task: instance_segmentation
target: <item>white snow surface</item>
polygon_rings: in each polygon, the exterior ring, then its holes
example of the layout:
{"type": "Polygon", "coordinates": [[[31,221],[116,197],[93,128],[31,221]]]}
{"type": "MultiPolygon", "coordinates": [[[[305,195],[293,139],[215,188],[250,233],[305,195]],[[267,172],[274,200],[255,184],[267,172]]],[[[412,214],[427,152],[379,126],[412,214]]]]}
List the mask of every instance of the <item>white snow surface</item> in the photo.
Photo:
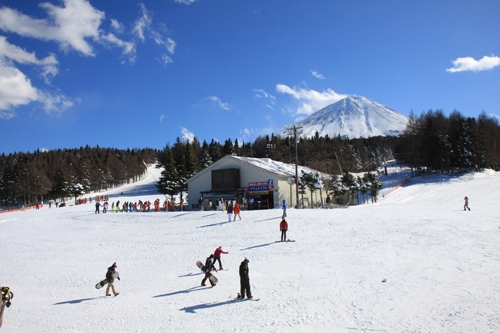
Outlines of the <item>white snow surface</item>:
{"type": "Polygon", "coordinates": [[[308,138],[313,137],[317,131],[320,137],[327,135],[331,138],[337,136],[353,138],[365,138],[375,136],[400,135],[406,127],[408,120],[406,116],[388,107],[361,96],[349,96],[314,113],[302,121],[303,130],[303,136],[308,138]]]}
{"type": "MultiPolygon", "coordinates": [[[[413,178],[411,182],[373,203],[341,209],[287,210],[289,226],[288,237],[297,241],[281,244],[279,228],[281,210],[242,211],[242,221],[228,222],[225,212],[204,211],[95,214],[92,204],[0,214],[1,285],[10,286],[15,295],[11,307],[5,309],[2,332],[339,332],[500,332],[500,221],[497,207],[500,196],[500,174],[488,171],[461,175],[435,175],[413,178]],[[203,276],[195,264],[197,260],[203,261],[219,246],[230,253],[221,257],[226,271],[215,273],[220,282],[213,288],[199,288],[203,276]],[[234,300],[239,288],[238,266],[245,257],[249,258],[250,279],[253,296],[262,298],[259,302],[234,300]],[[95,290],[94,285],[105,277],[106,268],[116,261],[121,278],[115,284],[120,296],[105,298],[105,289],[95,290]],[[471,211],[463,211],[463,197],[468,195],[471,211]]],[[[143,180],[108,192],[111,202],[163,199],[155,190],[153,175],[149,173],[143,180]]],[[[394,186],[410,175],[408,169],[394,167],[382,179],[386,187],[394,186]]],[[[158,177],[160,170],[150,169],[158,177]]]]}

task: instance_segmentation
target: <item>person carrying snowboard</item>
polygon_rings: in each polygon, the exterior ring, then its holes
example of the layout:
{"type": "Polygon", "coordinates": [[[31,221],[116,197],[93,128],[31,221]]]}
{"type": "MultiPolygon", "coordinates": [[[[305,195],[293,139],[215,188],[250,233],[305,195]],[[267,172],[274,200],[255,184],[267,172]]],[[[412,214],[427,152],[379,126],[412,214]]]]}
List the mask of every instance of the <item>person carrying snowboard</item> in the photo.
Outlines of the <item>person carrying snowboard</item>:
{"type": "Polygon", "coordinates": [[[286,233],[288,228],[288,224],[284,217],[283,219],[282,217],[282,221],[280,222],[281,240],[282,241],[286,241],[286,233]]]}
{"type": "Polygon", "coordinates": [[[468,198],[466,195],[464,198],[464,211],[466,211],[468,209],[470,212],[470,208],[468,206],[468,198]]]}
{"type": "Polygon", "coordinates": [[[223,251],[222,247],[220,245],[214,252],[213,257],[214,255],[214,261],[213,265],[215,266],[215,264],[218,260],[219,264],[219,270],[223,270],[223,269],[220,258],[221,258],[221,254],[228,254],[228,252],[223,251]]]}
{"type": "Polygon", "coordinates": [[[240,293],[237,298],[245,299],[245,295],[246,295],[248,299],[252,299],[249,277],[249,270],[248,265],[249,261],[246,257],[241,263],[239,268],[240,282],[240,293]]]}
{"type": "Polygon", "coordinates": [[[205,276],[202,281],[201,284],[202,286],[206,286],[205,282],[208,279],[212,287],[216,285],[209,279],[211,275],[211,271],[214,270],[217,272],[217,271],[214,266],[214,260],[213,262],[214,255],[212,254],[208,257],[207,258],[205,264],[202,270],[205,272],[205,276]]]}
{"type": "Polygon", "coordinates": [[[108,282],[106,292],[106,296],[111,296],[110,292],[110,288],[113,292],[114,296],[118,296],[119,294],[116,290],[114,285],[114,281],[115,277],[119,280],[120,280],[119,274],[116,270],[117,266],[115,261],[112,266],[108,267],[108,269],[106,275],[106,279],[108,282]]]}

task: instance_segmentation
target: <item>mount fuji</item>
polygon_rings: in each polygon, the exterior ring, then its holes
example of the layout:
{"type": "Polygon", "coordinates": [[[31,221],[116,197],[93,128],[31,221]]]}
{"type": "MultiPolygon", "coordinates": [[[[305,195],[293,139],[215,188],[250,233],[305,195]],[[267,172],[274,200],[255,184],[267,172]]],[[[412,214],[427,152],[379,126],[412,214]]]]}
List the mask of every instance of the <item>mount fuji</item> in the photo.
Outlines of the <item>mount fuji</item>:
{"type": "Polygon", "coordinates": [[[407,123],[408,119],[406,116],[388,107],[361,96],[349,96],[314,113],[299,123],[303,128],[303,136],[308,138],[314,136],[317,131],[320,137],[328,134],[329,138],[337,136],[352,138],[363,138],[375,136],[380,136],[397,135],[402,133],[407,123]]]}

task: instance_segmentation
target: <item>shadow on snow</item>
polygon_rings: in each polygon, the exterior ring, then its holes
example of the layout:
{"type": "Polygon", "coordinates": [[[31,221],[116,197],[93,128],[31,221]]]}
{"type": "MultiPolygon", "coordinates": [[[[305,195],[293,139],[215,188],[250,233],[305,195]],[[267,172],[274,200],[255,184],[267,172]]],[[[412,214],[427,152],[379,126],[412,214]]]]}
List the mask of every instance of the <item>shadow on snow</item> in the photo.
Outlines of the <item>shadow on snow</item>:
{"type": "Polygon", "coordinates": [[[199,310],[211,308],[235,303],[239,303],[242,301],[237,299],[216,303],[201,304],[188,307],[183,307],[185,308],[180,309],[180,311],[184,311],[187,313],[196,313],[196,310],[199,310]]]}

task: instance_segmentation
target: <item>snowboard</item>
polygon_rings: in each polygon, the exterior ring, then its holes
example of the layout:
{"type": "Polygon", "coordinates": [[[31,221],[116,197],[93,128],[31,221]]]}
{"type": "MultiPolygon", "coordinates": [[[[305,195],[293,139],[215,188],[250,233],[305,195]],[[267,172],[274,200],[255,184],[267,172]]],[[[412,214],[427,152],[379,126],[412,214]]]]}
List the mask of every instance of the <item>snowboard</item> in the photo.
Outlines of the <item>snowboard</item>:
{"type": "Polygon", "coordinates": [[[258,301],[261,299],[259,298],[254,297],[252,298],[243,298],[245,299],[241,298],[241,296],[239,292],[237,295],[237,299],[236,297],[237,300],[246,301],[258,301]]]}
{"type": "Polygon", "coordinates": [[[295,240],[289,240],[283,241],[279,240],[281,241],[274,241],[278,243],[281,242],[295,242],[295,240]]]}
{"type": "MultiPolygon", "coordinates": [[[[215,286],[218,282],[218,280],[216,276],[211,273],[209,273],[209,279],[215,286]]],[[[203,270],[204,265],[203,264],[201,261],[197,261],[196,264],[200,270],[205,273],[203,270]]]]}
{"type": "MultiPolygon", "coordinates": [[[[96,284],[95,287],[97,289],[99,289],[106,285],[109,282],[107,281],[109,280],[105,279],[101,281],[96,284]]],[[[112,275],[114,279],[118,278],[119,275],[118,272],[114,272],[116,273],[112,273],[114,274],[112,275]]]]}

